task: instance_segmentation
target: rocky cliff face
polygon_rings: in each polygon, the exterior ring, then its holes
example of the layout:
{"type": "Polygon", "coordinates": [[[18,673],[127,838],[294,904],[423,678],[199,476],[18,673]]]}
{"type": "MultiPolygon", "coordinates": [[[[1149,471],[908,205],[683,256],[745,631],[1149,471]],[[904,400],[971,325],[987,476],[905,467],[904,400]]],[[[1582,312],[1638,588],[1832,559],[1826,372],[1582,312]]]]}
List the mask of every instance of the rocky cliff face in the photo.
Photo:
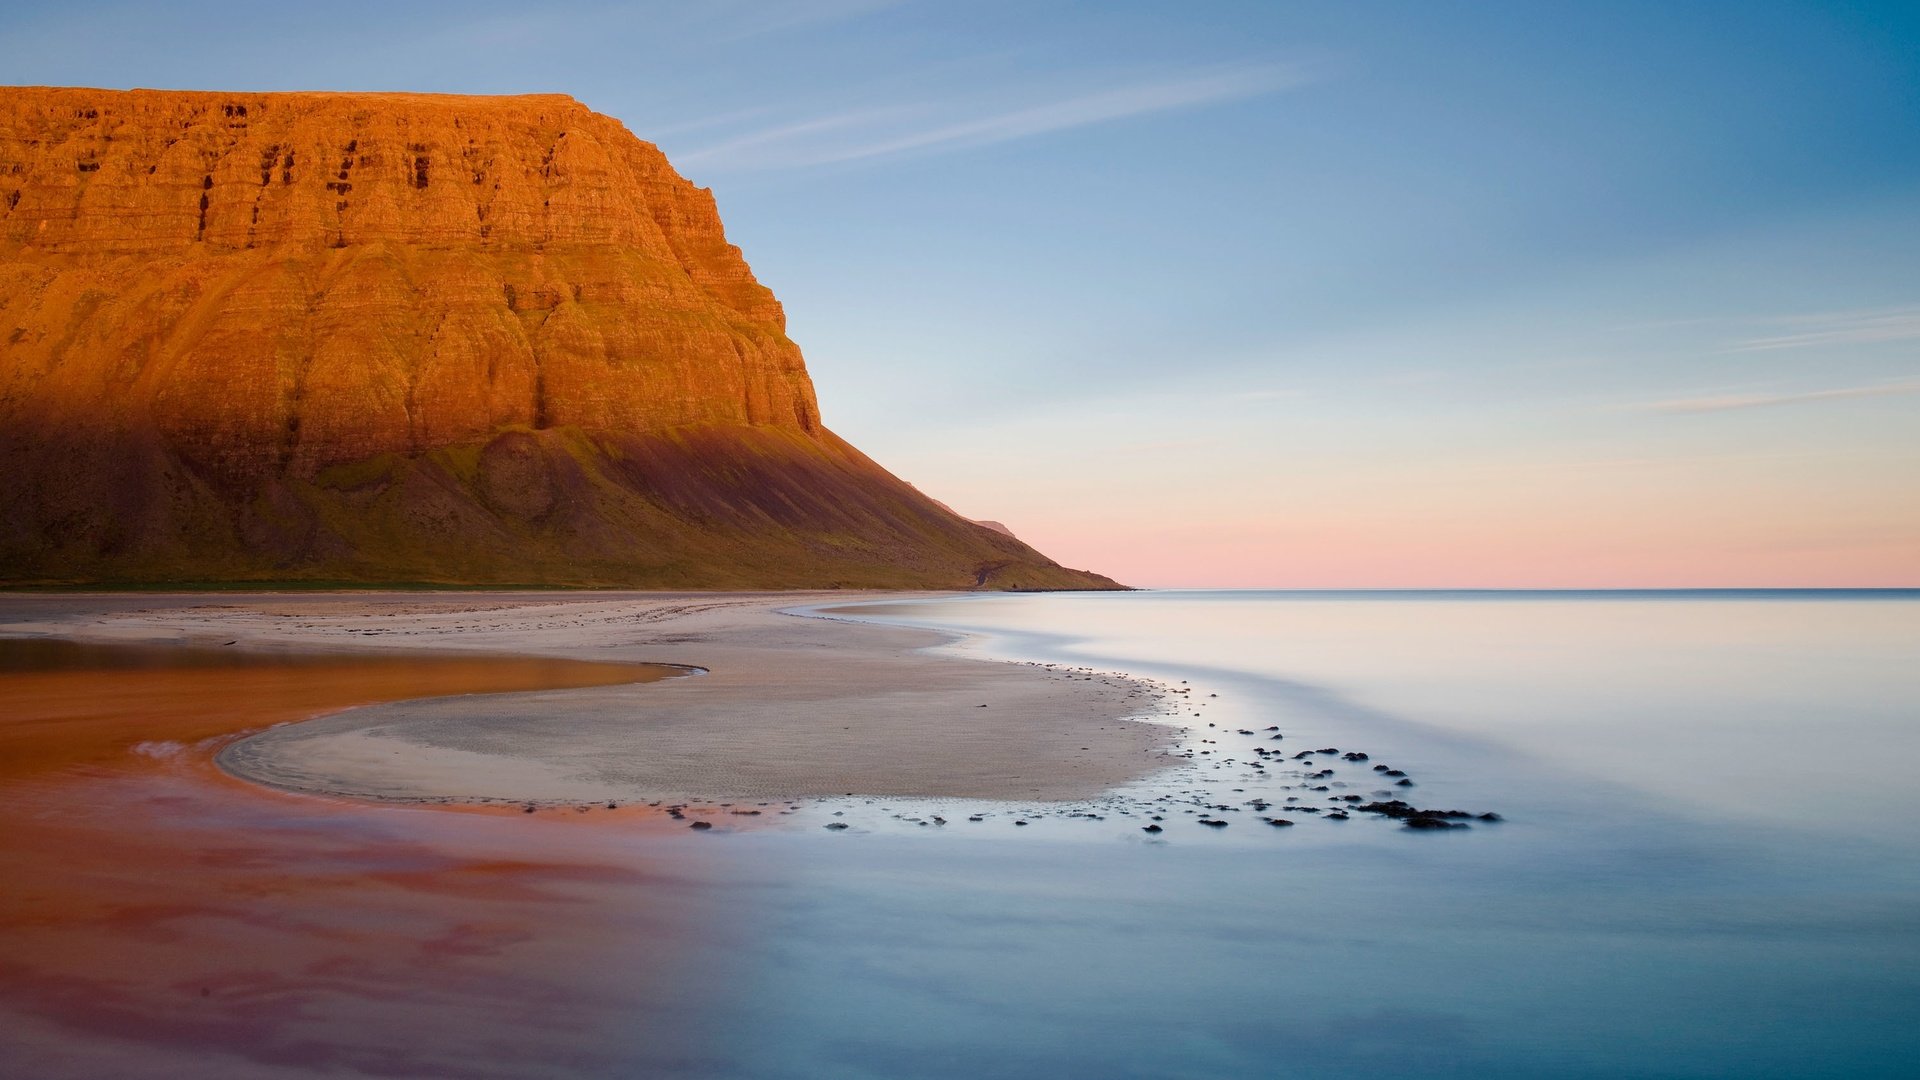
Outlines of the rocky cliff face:
{"type": "Polygon", "coordinates": [[[1099,587],[1106,580],[1062,569],[1018,542],[958,519],[822,429],[811,385],[778,303],[725,238],[711,194],[680,177],[656,148],[564,95],[497,98],[388,94],[246,94],[10,88],[0,92],[0,352],[0,579],[12,581],[329,580],[692,586],[853,585],[1099,587]]]}

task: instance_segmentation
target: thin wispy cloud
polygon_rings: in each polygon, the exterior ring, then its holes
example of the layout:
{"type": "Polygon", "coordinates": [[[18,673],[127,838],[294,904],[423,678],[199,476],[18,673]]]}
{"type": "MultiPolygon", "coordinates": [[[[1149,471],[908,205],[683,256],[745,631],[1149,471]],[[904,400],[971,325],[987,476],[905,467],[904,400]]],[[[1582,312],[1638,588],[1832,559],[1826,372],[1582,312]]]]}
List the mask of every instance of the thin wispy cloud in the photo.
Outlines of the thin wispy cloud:
{"type": "Polygon", "coordinates": [[[870,108],[817,117],[767,128],[731,138],[702,150],[675,155],[680,164],[698,163],[748,158],[768,148],[779,148],[797,142],[803,142],[855,129],[861,129],[900,118],[903,110],[898,108],[870,108]]]}
{"type": "Polygon", "coordinates": [[[1804,327],[1789,332],[1750,337],[1730,343],[1724,349],[1729,352],[1754,352],[1920,340],[1920,307],[1901,307],[1873,310],[1800,316],[1778,320],[1783,329],[1789,326],[1804,327]]]}
{"type": "Polygon", "coordinates": [[[664,124],[646,125],[644,137],[651,141],[692,132],[730,126],[770,116],[775,110],[769,106],[756,106],[664,124]]]}
{"type": "Polygon", "coordinates": [[[544,13],[507,13],[473,17],[435,27],[422,38],[422,47],[438,50],[491,52],[511,48],[543,47],[563,37],[567,20],[553,18],[544,13]]]}
{"type": "Polygon", "coordinates": [[[731,45],[750,39],[825,28],[904,6],[909,0],[710,0],[694,5],[668,3],[663,0],[557,0],[531,12],[479,13],[437,26],[424,36],[425,45],[435,48],[492,51],[545,47],[577,39],[579,26],[592,26],[601,38],[656,41],[676,38],[731,45]]]}
{"type": "Polygon", "coordinates": [[[1885,397],[1920,393],[1920,378],[1901,381],[1788,393],[1758,394],[1734,394],[1672,399],[1647,403],[1637,407],[1642,410],[1669,413],[1702,413],[1803,404],[1845,399],[1885,397]]]}
{"type": "Polygon", "coordinates": [[[830,24],[858,18],[903,5],[906,0],[748,0],[741,2],[717,5],[712,10],[734,21],[731,37],[741,38],[830,24]]]}
{"type": "Polygon", "coordinates": [[[1304,84],[1314,77],[1306,68],[1294,66],[1260,65],[1210,70],[1154,79],[971,117],[952,118],[951,110],[932,105],[855,109],[767,128],[673,155],[678,163],[714,170],[757,170],[806,167],[872,160],[907,154],[958,151],[1121,120],[1256,97],[1304,84]]]}

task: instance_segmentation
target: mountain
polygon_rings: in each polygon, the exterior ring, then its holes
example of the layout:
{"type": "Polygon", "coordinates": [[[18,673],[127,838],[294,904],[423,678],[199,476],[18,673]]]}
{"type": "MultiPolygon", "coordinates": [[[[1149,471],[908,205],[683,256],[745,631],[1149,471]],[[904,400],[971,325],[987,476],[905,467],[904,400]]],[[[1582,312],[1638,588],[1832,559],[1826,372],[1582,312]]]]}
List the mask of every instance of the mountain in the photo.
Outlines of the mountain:
{"type": "Polygon", "coordinates": [[[0,582],[92,583],[340,582],[667,587],[1114,588],[1107,578],[1061,567],[1011,536],[964,520],[897,479],[822,426],[813,389],[779,303],[725,237],[712,195],[681,177],[657,148],[565,95],[482,97],[404,94],[237,93],[11,88],[0,91],[0,582]]]}

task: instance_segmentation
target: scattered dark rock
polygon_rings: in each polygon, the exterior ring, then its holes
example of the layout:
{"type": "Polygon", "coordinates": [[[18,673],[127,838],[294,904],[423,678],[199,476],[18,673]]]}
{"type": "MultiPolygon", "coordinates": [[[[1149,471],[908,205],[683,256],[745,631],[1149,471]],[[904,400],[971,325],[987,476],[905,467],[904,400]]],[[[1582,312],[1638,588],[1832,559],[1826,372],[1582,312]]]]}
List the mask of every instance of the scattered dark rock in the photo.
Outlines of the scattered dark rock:
{"type": "Polygon", "coordinates": [[[1283,818],[1265,818],[1264,821],[1271,826],[1280,827],[1288,827],[1294,825],[1294,822],[1283,818]]]}
{"type": "Polygon", "coordinates": [[[1396,781],[1396,786],[1403,787],[1410,787],[1415,786],[1414,782],[1407,778],[1404,777],[1396,781]]]}
{"type": "Polygon", "coordinates": [[[1156,834],[1163,831],[1162,826],[1155,824],[1151,824],[1142,828],[1142,831],[1151,834],[1156,834]]]}
{"type": "Polygon", "coordinates": [[[1214,828],[1223,828],[1228,826],[1229,822],[1222,820],[1210,818],[1200,818],[1199,823],[1203,825],[1214,828]]]}
{"type": "Polygon", "coordinates": [[[1464,819],[1474,817],[1472,813],[1460,810],[1442,810],[1418,808],[1400,800],[1375,801],[1361,806],[1359,810],[1401,820],[1413,828],[1428,829],[1451,827],[1455,823],[1448,819],[1464,819]]]}
{"type": "Polygon", "coordinates": [[[1341,755],[1345,760],[1356,762],[1369,760],[1369,755],[1363,752],[1348,752],[1341,755]]]}
{"type": "Polygon", "coordinates": [[[1450,821],[1444,818],[1424,815],[1418,815],[1404,819],[1404,826],[1411,829],[1428,830],[1437,830],[1463,828],[1469,828],[1465,823],[1450,821]]]}
{"type": "Polygon", "coordinates": [[[825,824],[824,828],[835,831],[848,829],[850,826],[844,822],[833,822],[825,824]]]}
{"type": "Polygon", "coordinates": [[[689,824],[689,828],[695,830],[707,830],[713,827],[710,822],[696,820],[689,824]]]}
{"type": "Polygon", "coordinates": [[[1390,777],[1402,777],[1406,776],[1406,772],[1396,769],[1389,768],[1376,770],[1382,772],[1383,775],[1390,777]]]}

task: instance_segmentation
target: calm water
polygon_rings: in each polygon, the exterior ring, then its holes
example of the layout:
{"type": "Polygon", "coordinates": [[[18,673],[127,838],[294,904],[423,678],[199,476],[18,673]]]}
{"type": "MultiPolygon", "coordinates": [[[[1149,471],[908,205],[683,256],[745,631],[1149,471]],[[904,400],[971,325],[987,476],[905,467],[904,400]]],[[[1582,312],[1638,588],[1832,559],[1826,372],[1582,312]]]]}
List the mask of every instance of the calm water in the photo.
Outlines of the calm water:
{"type": "Polygon", "coordinates": [[[783,1067],[829,1059],[832,1072],[1104,1076],[1913,1076],[1920,1066],[1920,595],[1794,596],[1151,593],[992,597],[868,608],[881,618],[981,632],[965,651],[1123,670],[1206,688],[1220,729],[1283,727],[1289,747],[1356,746],[1413,774],[1418,805],[1498,809],[1510,820],[1457,833],[1415,834],[1378,820],[1308,821],[1281,833],[1241,820],[1219,834],[1182,821],[1165,844],[1128,843],[1096,824],[1005,844],[937,844],[915,836],[818,847],[806,856],[807,903],[792,914],[775,969],[793,975],[784,993],[835,985],[835,999],[769,1026],[783,1067]],[[915,1058],[915,1043],[930,1038],[949,1055],[915,1058]],[[864,1026],[832,1021],[851,1000],[864,1026]]]}
{"type": "Polygon", "coordinates": [[[47,932],[11,926],[34,950],[0,957],[0,1059],[48,1076],[230,1076],[1265,1077],[1909,1077],[1920,1060],[1920,756],[1920,597],[1154,593],[1012,596],[861,606],[859,617],[971,630],[962,652],[1186,681],[1188,763],[1103,800],[1063,808],[843,799],[756,828],[700,834],[612,815],[507,817],[342,805],[250,790],[178,757],[130,768],[97,761],[6,793],[51,828],[106,830],[194,869],[153,885],[83,862],[120,893],[47,932]],[[1445,833],[1416,833],[1370,815],[1327,821],[1335,797],[1381,789],[1427,806],[1499,810],[1508,820],[1445,833]],[[1317,784],[1289,754],[1323,746],[1368,752],[1317,784]],[[1298,825],[1272,829],[1245,803],[1265,798],[1298,825]],[[1418,786],[1382,789],[1371,763],[1392,763],[1418,786]],[[1214,805],[1226,829],[1196,823],[1214,805]]]}

